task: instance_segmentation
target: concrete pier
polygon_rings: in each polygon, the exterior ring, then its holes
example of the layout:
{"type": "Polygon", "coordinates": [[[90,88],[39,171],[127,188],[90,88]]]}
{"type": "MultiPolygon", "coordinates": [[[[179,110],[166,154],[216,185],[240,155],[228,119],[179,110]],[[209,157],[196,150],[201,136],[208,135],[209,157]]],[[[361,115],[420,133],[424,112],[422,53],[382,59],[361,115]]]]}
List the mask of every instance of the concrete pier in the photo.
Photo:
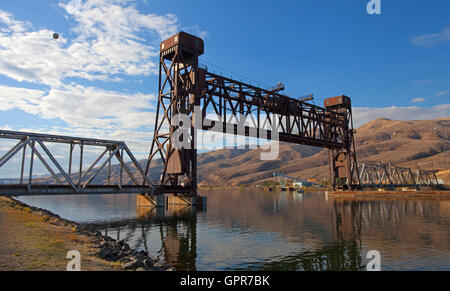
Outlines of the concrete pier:
{"type": "Polygon", "coordinates": [[[199,206],[206,206],[207,202],[207,197],[197,196],[188,197],[171,195],[170,194],[166,196],[166,200],[168,205],[178,205],[199,206]]]}
{"type": "Polygon", "coordinates": [[[139,206],[158,207],[163,207],[166,205],[165,202],[165,196],[163,195],[154,195],[142,194],[138,194],[136,198],[136,203],[139,208],[139,206]]]}
{"type": "Polygon", "coordinates": [[[207,210],[202,206],[173,205],[168,205],[165,207],[144,206],[138,205],[136,208],[136,213],[138,217],[142,219],[151,219],[155,221],[161,221],[161,220],[177,218],[178,219],[195,219],[195,217],[198,212],[203,212],[207,210]]]}
{"type": "Polygon", "coordinates": [[[186,196],[170,194],[153,195],[143,194],[138,194],[137,197],[136,202],[138,206],[162,207],[166,207],[168,205],[174,205],[195,206],[199,206],[206,207],[207,203],[207,198],[200,196],[186,196]]]}

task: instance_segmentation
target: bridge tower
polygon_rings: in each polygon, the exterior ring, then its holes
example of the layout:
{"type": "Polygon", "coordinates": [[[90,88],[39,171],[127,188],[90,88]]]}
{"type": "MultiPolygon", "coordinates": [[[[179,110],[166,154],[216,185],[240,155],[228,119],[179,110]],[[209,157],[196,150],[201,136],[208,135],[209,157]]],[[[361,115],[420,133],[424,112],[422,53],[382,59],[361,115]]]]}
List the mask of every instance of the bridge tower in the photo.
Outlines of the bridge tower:
{"type": "MultiPolygon", "coordinates": [[[[338,188],[351,190],[357,188],[360,184],[358,172],[358,167],[356,155],[356,150],[354,140],[354,134],[352,114],[351,99],[344,95],[340,96],[329,98],[324,101],[325,108],[331,111],[326,118],[327,119],[331,120],[330,114],[335,113],[339,124],[337,129],[343,145],[342,147],[332,148],[329,149],[329,163],[331,182],[334,189],[338,188]]],[[[331,130],[325,130],[330,133],[334,131],[331,130]]],[[[329,123],[327,122],[327,127],[330,127],[329,123]]]]}
{"type": "Polygon", "coordinates": [[[193,126],[182,134],[174,134],[183,122],[175,117],[180,113],[190,117],[190,121],[184,120],[193,124],[194,116],[194,106],[199,104],[197,96],[201,94],[202,88],[199,84],[198,69],[198,57],[204,53],[204,44],[202,39],[184,32],[180,32],[161,43],[160,48],[159,81],[159,89],[154,136],[146,168],[146,174],[148,174],[151,162],[157,158],[161,158],[163,170],[160,178],[159,193],[180,193],[190,196],[196,196],[197,182],[197,153],[195,145],[196,135],[196,130],[193,126]],[[180,144],[185,144],[181,149],[180,144]]]}

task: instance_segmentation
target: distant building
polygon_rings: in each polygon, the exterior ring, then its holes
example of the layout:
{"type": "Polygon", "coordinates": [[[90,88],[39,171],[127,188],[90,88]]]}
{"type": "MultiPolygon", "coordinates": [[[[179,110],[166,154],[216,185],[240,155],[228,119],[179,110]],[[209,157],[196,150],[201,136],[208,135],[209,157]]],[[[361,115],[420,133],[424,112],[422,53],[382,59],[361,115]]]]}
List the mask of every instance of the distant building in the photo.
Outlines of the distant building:
{"type": "Polygon", "coordinates": [[[304,187],[304,186],[303,182],[295,182],[294,184],[293,182],[293,187],[296,188],[300,188],[304,187]]]}

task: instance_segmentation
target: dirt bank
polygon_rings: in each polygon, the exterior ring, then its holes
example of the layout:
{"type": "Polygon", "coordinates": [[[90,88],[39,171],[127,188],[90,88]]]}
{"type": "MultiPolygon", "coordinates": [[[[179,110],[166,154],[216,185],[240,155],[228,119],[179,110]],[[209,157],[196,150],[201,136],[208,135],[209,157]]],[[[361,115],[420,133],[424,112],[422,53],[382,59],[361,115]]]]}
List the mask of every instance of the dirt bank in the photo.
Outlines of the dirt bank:
{"type": "Polygon", "coordinates": [[[158,270],[174,270],[151,258],[146,252],[132,250],[123,240],[118,242],[111,238],[103,236],[99,233],[70,221],[63,219],[49,211],[29,206],[23,203],[10,198],[0,197],[0,270],[66,270],[67,265],[70,260],[66,258],[68,250],[77,250],[81,257],[81,271],[90,271],[141,270],[153,271],[158,270]]]}

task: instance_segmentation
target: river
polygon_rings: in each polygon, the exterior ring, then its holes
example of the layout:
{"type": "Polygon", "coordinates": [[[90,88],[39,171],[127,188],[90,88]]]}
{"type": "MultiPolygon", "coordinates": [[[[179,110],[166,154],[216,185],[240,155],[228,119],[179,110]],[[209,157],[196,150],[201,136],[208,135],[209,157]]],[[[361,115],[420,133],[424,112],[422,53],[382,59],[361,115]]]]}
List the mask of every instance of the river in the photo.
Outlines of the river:
{"type": "Polygon", "coordinates": [[[18,199],[28,204],[47,209],[67,219],[83,224],[94,225],[99,231],[116,239],[125,239],[131,247],[148,252],[180,270],[366,270],[367,253],[372,250],[380,251],[382,270],[450,270],[450,199],[424,198],[365,200],[334,198],[324,193],[313,192],[301,193],[279,192],[267,192],[255,189],[217,190],[199,191],[208,199],[207,209],[178,206],[159,208],[136,207],[136,195],[125,195],[22,197],[18,199]]]}

